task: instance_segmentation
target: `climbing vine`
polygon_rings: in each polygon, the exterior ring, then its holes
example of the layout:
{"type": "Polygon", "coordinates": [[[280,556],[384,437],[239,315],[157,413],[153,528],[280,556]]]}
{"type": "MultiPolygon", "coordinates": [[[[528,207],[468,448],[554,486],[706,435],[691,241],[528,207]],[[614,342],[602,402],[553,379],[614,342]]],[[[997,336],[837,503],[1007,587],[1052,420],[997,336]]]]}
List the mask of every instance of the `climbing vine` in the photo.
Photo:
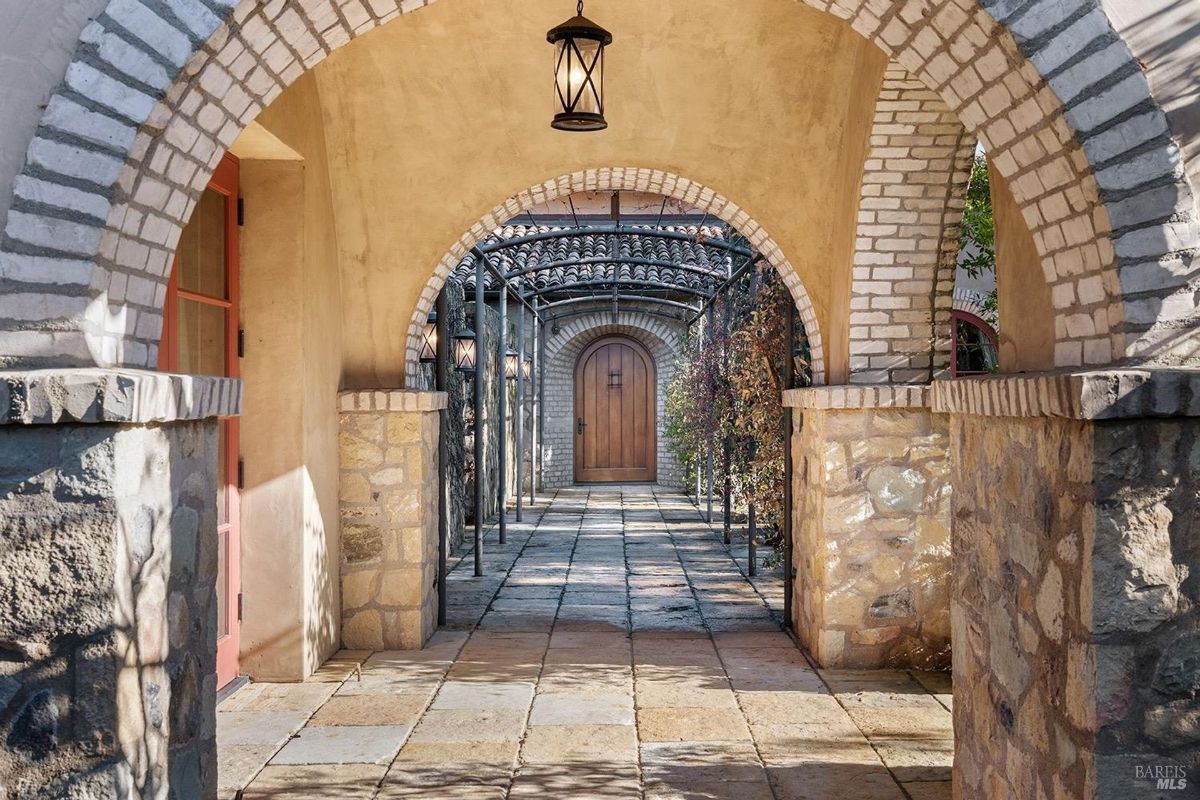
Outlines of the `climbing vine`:
{"type": "MultiPolygon", "coordinates": [[[[981,150],[975,156],[968,184],[967,194],[961,227],[961,251],[959,264],[965,273],[973,279],[989,274],[996,274],[995,227],[987,156],[981,150]]],[[[997,310],[997,292],[993,288],[984,299],[983,306],[985,311],[995,314],[997,310]]]]}
{"type": "MultiPolygon", "coordinates": [[[[718,492],[724,481],[724,445],[729,442],[729,475],[735,509],[755,505],[761,543],[779,549],[782,543],[784,471],[788,441],[781,398],[785,384],[790,294],[774,272],[769,270],[734,285],[694,334],[690,351],[680,364],[666,394],[666,440],[678,459],[692,471],[703,465],[713,451],[718,492]]],[[[798,325],[794,340],[795,386],[807,385],[810,379],[810,360],[803,332],[798,325]]]]}

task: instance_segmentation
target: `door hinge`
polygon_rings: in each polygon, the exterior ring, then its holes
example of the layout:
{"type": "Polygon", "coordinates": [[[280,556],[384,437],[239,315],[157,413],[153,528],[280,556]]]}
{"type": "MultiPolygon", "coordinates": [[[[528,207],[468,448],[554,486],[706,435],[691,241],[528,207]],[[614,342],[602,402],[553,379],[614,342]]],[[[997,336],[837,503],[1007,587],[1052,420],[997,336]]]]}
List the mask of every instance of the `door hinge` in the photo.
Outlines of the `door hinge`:
{"type": "Polygon", "coordinates": [[[237,333],[237,355],[240,359],[245,357],[245,333],[244,329],[239,329],[237,333]]]}
{"type": "Polygon", "coordinates": [[[242,228],[245,224],[245,202],[243,198],[239,197],[237,201],[237,225],[242,228]]]}
{"type": "Polygon", "coordinates": [[[237,619],[240,623],[244,618],[244,593],[239,592],[237,596],[237,619]]]}
{"type": "Polygon", "coordinates": [[[240,490],[245,488],[245,460],[239,458],[237,465],[237,488],[240,490]]]}

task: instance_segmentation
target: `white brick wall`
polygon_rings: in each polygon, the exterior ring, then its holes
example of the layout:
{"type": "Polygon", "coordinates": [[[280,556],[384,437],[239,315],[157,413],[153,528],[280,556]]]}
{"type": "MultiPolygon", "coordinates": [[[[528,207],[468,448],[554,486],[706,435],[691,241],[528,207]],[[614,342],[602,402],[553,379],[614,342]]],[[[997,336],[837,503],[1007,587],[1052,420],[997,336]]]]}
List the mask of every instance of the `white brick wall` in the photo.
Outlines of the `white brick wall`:
{"type": "Polygon", "coordinates": [[[851,383],[928,383],[932,378],[948,375],[951,349],[950,315],[956,262],[959,248],[959,229],[975,143],[942,100],[898,65],[892,64],[886,73],[876,106],[861,190],[851,290],[849,326],[851,383]]]}

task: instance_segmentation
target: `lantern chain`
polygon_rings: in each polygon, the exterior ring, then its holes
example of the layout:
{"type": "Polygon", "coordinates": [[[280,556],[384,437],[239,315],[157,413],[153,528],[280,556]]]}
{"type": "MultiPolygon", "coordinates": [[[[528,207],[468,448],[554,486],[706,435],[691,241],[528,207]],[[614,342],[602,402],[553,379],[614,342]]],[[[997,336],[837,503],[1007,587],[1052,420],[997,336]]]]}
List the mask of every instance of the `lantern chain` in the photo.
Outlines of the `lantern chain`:
{"type": "Polygon", "coordinates": [[[577,16],[582,16],[584,9],[584,0],[577,0],[577,16]]]}

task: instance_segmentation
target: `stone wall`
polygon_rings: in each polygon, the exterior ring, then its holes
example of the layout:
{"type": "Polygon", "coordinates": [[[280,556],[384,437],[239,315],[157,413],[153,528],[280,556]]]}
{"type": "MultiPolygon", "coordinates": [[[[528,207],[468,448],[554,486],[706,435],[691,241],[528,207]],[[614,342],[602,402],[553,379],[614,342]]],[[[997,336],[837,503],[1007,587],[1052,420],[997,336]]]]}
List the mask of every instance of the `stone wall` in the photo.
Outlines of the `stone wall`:
{"type": "Polygon", "coordinates": [[[115,798],[210,797],[216,795],[215,684],[217,537],[217,415],[237,414],[240,398],[237,381],[84,370],[75,372],[0,374],[0,793],[7,798],[115,798]]]}
{"type": "Polygon", "coordinates": [[[1178,374],[1140,382],[1133,375],[1100,380],[1070,376],[995,378],[940,393],[939,407],[951,413],[953,503],[956,774],[962,798],[989,796],[1091,798],[1157,797],[1156,781],[1138,770],[1184,769],[1189,790],[1165,792],[1161,796],[1200,797],[1200,709],[1200,547],[1195,533],[1200,481],[1200,421],[1182,414],[1200,412],[1178,374]],[[1160,419],[1134,415],[1152,408],[1160,419]]]}
{"type": "Polygon", "coordinates": [[[438,499],[438,456],[439,412],[446,406],[445,394],[396,391],[343,392],[340,397],[340,507],[342,535],[342,641],[350,649],[419,649],[434,631],[437,617],[438,499]]]}
{"type": "Polygon", "coordinates": [[[927,387],[822,387],[785,392],[785,402],[794,408],[793,460],[795,604],[795,630],[810,653],[823,667],[896,667],[949,668],[950,656],[949,586],[950,582],[948,436],[946,420],[929,412],[927,387]]]}

